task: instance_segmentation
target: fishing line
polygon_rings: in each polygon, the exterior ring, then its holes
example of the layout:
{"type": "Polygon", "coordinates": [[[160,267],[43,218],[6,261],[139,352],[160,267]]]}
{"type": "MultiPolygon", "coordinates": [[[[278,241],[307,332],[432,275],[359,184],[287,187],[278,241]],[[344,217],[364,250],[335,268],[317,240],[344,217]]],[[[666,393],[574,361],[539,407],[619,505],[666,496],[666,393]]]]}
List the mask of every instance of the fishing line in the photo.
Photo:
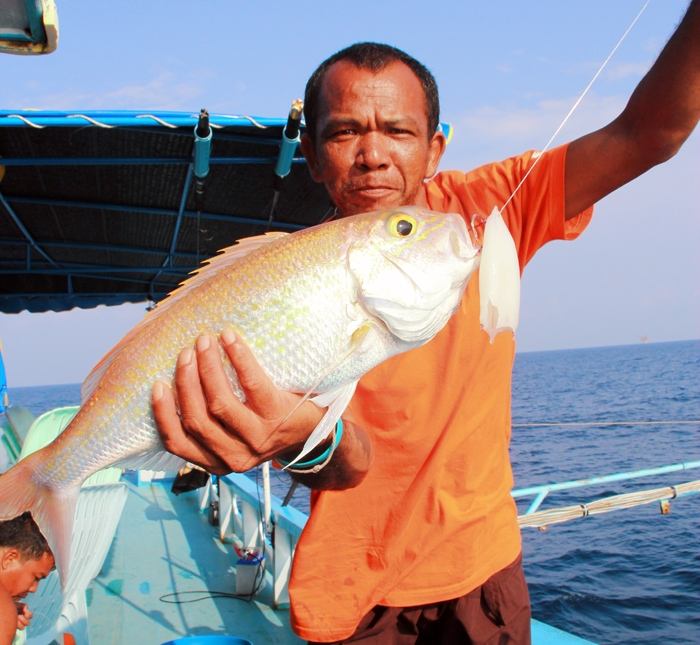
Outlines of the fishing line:
{"type": "Polygon", "coordinates": [[[209,599],[222,598],[227,598],[251,601],[254,594],[237,594],[229,592],[210,590],[191,590],[189,591],[181,591],[165,594],[159,597],[159,601],[170,604],[185,604],[209,599]],[[198,593],[199,597],[188,599],[177,599],[181,596],[193,595],[198,593]]]}
{"type": "Polygon", "coordinates": [[[535,159],[534,163],[530,167],[504,204],[500,211],[503,211],[513,198],[549,147],[572,115],[613,56],[646,9],[651,0],[646,0],[643,6],[627,28],[592,78],[582,93],[578,98],[539,154],[535,159]]]}

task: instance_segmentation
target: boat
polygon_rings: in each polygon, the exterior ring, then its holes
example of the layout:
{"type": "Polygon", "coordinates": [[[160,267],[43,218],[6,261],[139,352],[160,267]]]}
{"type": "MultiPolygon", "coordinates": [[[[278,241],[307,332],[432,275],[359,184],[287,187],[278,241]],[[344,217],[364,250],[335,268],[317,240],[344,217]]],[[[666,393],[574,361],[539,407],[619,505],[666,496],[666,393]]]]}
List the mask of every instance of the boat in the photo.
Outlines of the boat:
{"type": "MultiPolygon", "coordinates": [[[[12,112],[0,110],[0,153],[6,174],[0,186],[0,202],[12,219],[0,222],[4,280],[0,289],[0,312],[63,310],[107,304],[157,301],[209,255],[235,237],[274,230],[295,230],[320,221],[329,209],[324,195],[309,181],[299,154],[286,152],[290,170],[283,181],[273,171],[281,158],[289,119],[209,114],[209,168],[198,187],[196,148],[202,113],[70,112],[12,112]],[[41,223],[54,219],[60,225],[49,228],[41,223]],[[68,181],[75,172],[80,172],[81,182],[68,181]]],[[[86,641],[105,642],[106,634],[122,635],[111,642],[135,643],[138,634],[149,633],[149,642],[220,630],[244,635],[258,643],[299,642],[288,628],[286,583],[294,547],[307,517],[244,476],[235,474],[209,481],[200,499],[170,494],[173,473],[128,473],[123,477],[128,493],[125,509],[103,572],[91,583],[86,641]],[[246,603],[222,601],[234,593],[241,568],[250,571],[231,546],[255,555],[261,589],[246,603]],[[210,524],[212,495],[217,503],[218,531],[210,524]],[[199,597],[192,593],[192,580],[199,582],[199,597]],[[171,593],[170,606],[158,599],[171,593]]],[[[607,499],[566,509],[542,510],[541,505],[551,491],[641,476],[634,472],[593,480],[557,483],[515,491],[513,496],[533,499],[520,521],[523,526],[546,526],[576,515],[587,515],[630,504],[631,499],[607,499]]],[[[533,620],[534,643],[582,643],[587,641],[533,620]]],[[[645,494],[646,501],[666,500],[696,491],[698,482],[645,494]]],[[[700,467],[700,461],[673,467],[682,470],[700,467]]],[[[13,442],[21,443],[21,430],[13,442]]]]}
{"type": "MultiPolygon", "coordinates": [[[[0,207],[8,216],[0,219],[1,266],[0,313],[62,311],[131,302],[155,303],[182,281],[201,261],[238,238],[274,230],[292,231],[323,221],[331,208],[324,191],[311,181],[296,147],[301,127],[298,108],[293,102],[288,116],[279,118],[200,112],[104,110],[0,110],[0,207]]],[[[29,632],[29,642],[42,643],[68,632],[76,643],[165,643],[177,638],[229,634],[257,643],[301,643],[289,629],[287,581],[295,544],[306,521],[305,514],[270,492],[269,486],[241,473],[209,479],[198,492],[176,495],[171,491],[174,474],[139,471],[120,475],[123,509],[78,607],[53,607],[52,620],[36,620],[29,632]]],[[[636,499],[604,499],[567,508],[542,509],[549,492],[656,474],[631,472],[515,490],[514,497],[532,499],[521,518],[522,527],[544,527],[569,518],[647,501],[663,502],[697,491],[697,481],[654,491],[636,499]]],[[[30,429],[41,420],[9,404],[4,414],[3,446],[9,462],[17,458],[30,429]]],[[[583,644],[589,641],[533,619],[533,644],[583,644]]],[[[700,467],[700,461],[662,467],[682,471],[700,467]]],[[[50,421],[65,423],[64,410],[49,410],[50,421]]],[[[57,591],[55,576],[45,584],[57,591]]]]}

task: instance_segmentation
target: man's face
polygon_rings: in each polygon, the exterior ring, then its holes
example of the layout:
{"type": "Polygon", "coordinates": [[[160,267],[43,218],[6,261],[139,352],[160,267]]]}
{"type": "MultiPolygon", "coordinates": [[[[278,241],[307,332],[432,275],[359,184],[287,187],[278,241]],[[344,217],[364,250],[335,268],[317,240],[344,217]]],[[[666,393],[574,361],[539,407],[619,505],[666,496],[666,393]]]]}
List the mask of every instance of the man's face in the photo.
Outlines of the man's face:
{"type": "Polygon", "coordinates": [[[54,567],[54,557],[46,551],[39,559],[24,558],[16,549],[7,549],[0,560],[0,580],[7,591],[16,599],[24,598],[27,594],[36,591],[39,581],[46,577],[54,567]]]}
{"type": "Polygon", "coordinates": [[[316,140],[312,142],[306,135],[302,140],[302,148],[314,180],[324,183],[340,214],[348,215],[414,203],[423,179],[434,174],[445,146],[445,139],[441,132],[429,134],[425,95],[421,83],[409,67],[400,62],[393,62],[377,73],[359,68],[347,61],[338,61],[327,70],[321,88],[316,129],[316,140]]]}

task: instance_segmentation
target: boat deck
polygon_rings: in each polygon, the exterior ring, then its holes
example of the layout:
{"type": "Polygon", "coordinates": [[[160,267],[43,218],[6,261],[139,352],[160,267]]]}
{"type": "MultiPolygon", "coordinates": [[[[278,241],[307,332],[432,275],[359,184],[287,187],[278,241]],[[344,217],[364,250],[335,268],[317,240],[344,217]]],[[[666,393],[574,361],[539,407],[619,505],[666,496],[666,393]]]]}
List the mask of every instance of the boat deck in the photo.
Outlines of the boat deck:
{"type": "Polygon", "coordinates": [[[169,492],[170,482],[138,485],[126,478],[129,494],[116,536],[101,572],[87,592],[90,642],[108,645],[159,644],[185,635],[226,634],[247,638],[256,645],[303,643],[290,630],[287,610],[271,609],[271,587],[267,581],[254,600],[211,596],[214,591],[234,593],[236,586],[235,564],[238,557],[230,544],[222,544],[206,516],[199,511],[197,493],[186,493],[177,497],[169,492]],[[160,597],[175,592],[186,592],[179,604],[163,602],[160,597]]]}
{"type": "MultiPolygon", "coordinates": [[[[290,630],[287,609],[272,609],[272,586],[268,575],[256,599],[217,596],[215,592],[234,593],[236,588],[235,564],[238,558],[231,544],[222,544],[214,527],[209,524],[206,515],[200,512],[197,493],[174,496],[169,490],[171,481],[164,481],[138,485],[135,479],[124,477],[129,493],[116,536],[100,574],[87,591],[89,632],[91,642],[103,645],[156,645],[185,636],[210,634],[239,636],[250,640],[254,645],[269,644],[281,645],[303,643],[290,630]],[[180,603],[168,603],[160,598],[174,592],[182,594],[180,603]]],[[[587,641],[543,623],[532,620],[533,645],[591,645],[587,641]]]]}

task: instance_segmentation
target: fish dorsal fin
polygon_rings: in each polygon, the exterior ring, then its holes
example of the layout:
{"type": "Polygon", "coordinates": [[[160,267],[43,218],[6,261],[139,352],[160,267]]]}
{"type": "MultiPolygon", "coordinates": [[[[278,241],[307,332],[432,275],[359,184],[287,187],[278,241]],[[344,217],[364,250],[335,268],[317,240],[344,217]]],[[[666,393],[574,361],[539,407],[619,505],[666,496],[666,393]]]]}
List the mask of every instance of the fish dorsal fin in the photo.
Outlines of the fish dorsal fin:
{"type": "Polygon", "coordinates": [[[91,371],[84,381],[81,387],[81,400],[86,401],[92,394],[103,375],[125,346],[146,327],[151,325],[173,305],[204,282],[211,279],[220,272],[258,249],[289,235],[284,232],[269,232],[262,235],[244,238],[230,246],[223,249],[216,255],[204,261],[200,267],[191,273],[189,277],[161,301],[107,353],[91,371]]]}
{"type": "Polygon", "coordinates": [[[152,312],[145,318],[144,322],[156,317],[195,288],[201,284],[260,248],[265,246],[289,235],[289,233],[279,232],[269,232],[262,235],[244,238],[230,246],[220,250],[218,254],[208,259],[204,260],[201,266],[192,272],[188,278],[156,305],[152,312]]]}

